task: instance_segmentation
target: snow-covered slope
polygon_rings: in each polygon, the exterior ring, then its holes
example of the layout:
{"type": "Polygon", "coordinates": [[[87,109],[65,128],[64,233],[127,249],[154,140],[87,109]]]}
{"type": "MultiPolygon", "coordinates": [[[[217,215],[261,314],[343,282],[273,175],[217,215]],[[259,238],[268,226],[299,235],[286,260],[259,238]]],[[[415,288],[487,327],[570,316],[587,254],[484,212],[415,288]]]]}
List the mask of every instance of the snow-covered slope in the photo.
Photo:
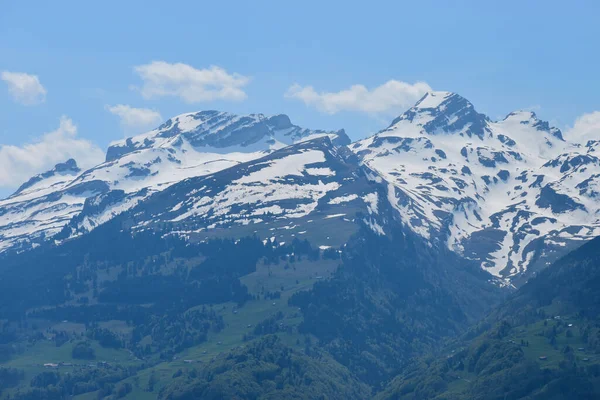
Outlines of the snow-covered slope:
{"type": "Polygon", "coordinates": [[[494,122],[476,111],[471,103],[458,95],[446,92],[431,92],[394,121],[390,127],[371,137],[350,145],[353,151],[388,184],[388,197],[408,227],[425,238],[441,242],[466,257],[480,261],[483,267],[496,276],[510,277],[521,274],[533,266],[542,266],[574,244],[600,235],[600,200],[599,193],[600,165],[597,157],[598,141],[581,145],[565,143],[561,131],[538,119],[534,113],[521,111],[509,114],[504,120],[494,122]]]}
{"type": "Polygon", "coordinates": [[[56,233],[79,211],[86,195],[93,192],[92,187],[78,186],[67,187],[81,172],[74,160],[70,159],[64,163],[58,164],[51,170],[33,177],[19,187],[17,191],[6,199],[0,201],[0,251],[20,245],[27,245],[56,233]]]}
{"type": "Polygon", "coordinates": [[[382,186],[368,179],[369,172],[361,167],[356,156],[346,148],[334,146],[329,138],[320,138],[288,146],[264,157],[206,176],[187,179],[150,198],[124,216],[129,220],[126,225],[134,230],[157,229],[186,237],[203,238],[222,233],[229,237],[243,236],[259,232],[259,236],[281,241],[309,237],[320,246],[342,245],[357,228],[358,219],[379,234],[384,234],[384,227],[391,219],[382,186]]]}
{"type": "Polygon", "coordinates": [[[326,136],[338,144],[346,144],[350,141],[343,131],[333,132],[315,131],[301,128],[292,124],[286,115],[269,117],[259,114],[241,116],[215,111],[205,111],[196,113],[184,114],[171,119],[151,132],[111,144],[105,162],[86,171],[80,171],[73,160],[58,165],[52,170],[32,178],[7,199],[0,201],[0,251],[15,248],[26,248],[61,233],[60,238],[83,234],[120,213],[132,207],[149,196],[189,177],[207,175],[266,155],[287,145],[326,136]]]}

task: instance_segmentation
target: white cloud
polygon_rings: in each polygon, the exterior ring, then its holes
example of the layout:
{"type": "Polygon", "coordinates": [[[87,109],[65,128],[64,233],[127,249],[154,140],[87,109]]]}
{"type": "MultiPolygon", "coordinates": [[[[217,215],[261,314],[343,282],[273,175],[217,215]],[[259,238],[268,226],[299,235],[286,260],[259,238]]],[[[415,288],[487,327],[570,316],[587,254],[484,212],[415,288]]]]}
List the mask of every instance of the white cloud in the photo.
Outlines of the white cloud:
{"type": "Polygon", "coordinates": [[[573,142],[584,144],[589,140],[600,140],[600,111],[595,111],[590,113],[584,114],[576,119],[573,127],[567,130],[566,135],[566,139],[573,142]]]}
{"type": "Polygon", "coordinates": [[[148,64],[134,67],[134,71],[142,78],[143,84],[141,88],[137,88],[145,99],[149,99],[167,96],[178,97],[188,103],[193,103],[219,100],[240,101],[248,98],[243,89],[250,81],[248,77],[235,73],[230,74],[223,68],[216,66],[212,66],[207,69],[197,69],[189,65],[181,63],[172,64],[162,61],[155,61],[148,64]]]}
{"type": "Polygon", "coordinates": [[[45,102],[46,90],[40,82],[38,76],[25,73],[2,71],[0,77],[8,86],[8,90],[15,101],[24,105],[35,105],[45,102]]]}
{"type": "Polygon", "coordinates": [[[413,84],[395,80],[389,80],[383,84],[370,90],[363,85],[358,84],[337,92],[318,92],[311,86],[302,86],[295,84],[289,88],[285,94],[286,98],[298,99],[324,113],[333,114],[343,111],[357,111],[371,114],[386,113],[398,113],[413,105],[427,92],[432,90],[428,83],[420,82],[413,84]]]}
{"type": "Polygon", "coordinates": [[[71,119],[64,116],[60,120],[60,125],[56,130],[44,134],[36,140],[21,146],[5,145],[0,145],[0,187],[12,188],[21,184],[34,175],[50,169],[56,164],[65,161],[70,158],[74,158],[80,167],[85,169],[102,162],[104,158],[104,152],[90,141],[77,137],[77,128],[71,119]]]}
{"type": "Polygon", "coordinates": [[[121,125],[125,131],[130,131],[153,127],[159,123],[162,119],[161,114],[157,111],[145,108],[135,108],[128,105],[121,104],[117,105],[111,106],[106,106],[106,110],[120,118],[121,125]]]}

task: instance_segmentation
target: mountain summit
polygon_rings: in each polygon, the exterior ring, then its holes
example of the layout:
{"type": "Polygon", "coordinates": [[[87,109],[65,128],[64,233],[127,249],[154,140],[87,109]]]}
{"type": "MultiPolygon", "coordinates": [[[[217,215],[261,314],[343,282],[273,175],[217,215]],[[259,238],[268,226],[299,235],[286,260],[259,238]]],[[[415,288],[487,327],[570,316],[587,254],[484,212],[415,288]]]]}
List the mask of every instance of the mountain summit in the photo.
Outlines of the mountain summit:
{"type": "Polygon", "coordinates": [[[44,189],[56,188],[59,185],[68,182],[70,178],[74,177],[81,171],[74,159],[70,159],[64,162],[56,164],[54,168],[31,178],[17,189],[10,197],[13,197],[30,193],[38,192],[44,189]]]}
{"type": "Polygon", "coordinates": [[[461,96],[457,94],[449,92],[428,92],[412,107],[392,122],[388,130],[404,122],[416,125],[422,127],[423,131],[430,134],[455,133],[469,137],[476,136],[482,139],[486,135],[488,119],[485,115],[478,113],[470,102],[461,96]]]}
{"type": "Polygon", "coordinates": [[[207,152],[248,152],[272,150],[304,140],[321,136],[330,136],[334,142],[345,145],[351,142],[343,130],[335,132],[315,131],[294,126],[287,115],[266,116],[262,114],[253,114],[240,116],[225,112],[211,111],[184,114],[171,118],[155,130],[142,135],[111,143],[107,153],[106,161],[111,161],[123,155],[134,151],[153,147],[176,146],[181,146],[184,141],[193,147],[202,149],[207,152]]]}

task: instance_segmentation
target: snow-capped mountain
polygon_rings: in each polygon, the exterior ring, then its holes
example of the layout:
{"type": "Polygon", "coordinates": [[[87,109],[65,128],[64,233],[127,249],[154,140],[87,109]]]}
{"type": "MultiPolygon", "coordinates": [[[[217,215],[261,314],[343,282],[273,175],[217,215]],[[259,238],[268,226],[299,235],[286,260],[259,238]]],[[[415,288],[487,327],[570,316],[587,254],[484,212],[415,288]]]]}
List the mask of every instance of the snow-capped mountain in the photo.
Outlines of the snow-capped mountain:
{"type": "Polygon", "coordinates": [[[52,170],[32,178],[7,199],[0,201],[0,251],[15,248],[25,249],[62,231],[61,237],[69,237],[83,234],[120,213],[132,207],[152,194],[186,178],[210,174],[263,156],[287,145],[326,136],[339,145],[350,143],[344,131],[330,132],[310,130],[293,125],[286,115],[278,115],[270,117],[259,114],[240,116],[214,110],[180,115],[169,120],[153,131],[111,144],[105,162],[86,171],[80,171],[73,160],[58,165],[52,170]]]}
{"type": "Polygon", "coordinates": [[[84,234],[119,214],[126,228],[136,230],[154,229],[196,240],[216,235],[237,237],[256,233],[271,240],[284,241],[308,236],[320,246],[342,246],[361,222],[382,235],[390,224],[400,224],[435,246],[444,246],[477,263],[493,275],[516,284],[577,245],[600,234],[600,140],[573,144],[558,130],[528,111],[514,112],[497,122],[476,111],[471,103],[457,94],[431,91],[379,133],[351,144],[344,131],[330,132],[308,130],[293,125],[285,114],[269,117],[259,114],[240,116],[214,111],[185,114],[172,118],[153,131],[110,144],[105,162],[86,171],[80,171],[73,159],[29,180],[7,199],[0,201],[0,252],[9,249],[26,249],[52,237],[56,242],[84,234]]]}
{"type": "Polygon", "coordinates": [[[592,142],[581,145],[567,143],[559,130],[540,120],[531,112],[513,112],[497,123],[477,112],[471,103],[458,95],[446,92],[432,92],[423,97],[417,104],[399,117],[385,130],[351,145],[351,149],[388,185],[388,198],[397,209],[402,220],[411,230],[428,239],[440,242],[467,258],[479,261],[484,268],[496,276],[511,277],[544,265],[573,245],[600,235],[600,199],[598,192],[600,165],[595,153],[599,142],[592,142]]]}
{"type": "Polygon", "coordinates": [[[64,163],[58,164],[51,170],[33,177],[19,187],[17,191],[6,199],[0,201],[0,251],[24,244],[29,245],[52,235],[61,230],[80,209],[82,204],[81,195],[86,193],[85,187],[77,186],[68,186],[81,172],[74,160],[70,159],[64,163]]]}

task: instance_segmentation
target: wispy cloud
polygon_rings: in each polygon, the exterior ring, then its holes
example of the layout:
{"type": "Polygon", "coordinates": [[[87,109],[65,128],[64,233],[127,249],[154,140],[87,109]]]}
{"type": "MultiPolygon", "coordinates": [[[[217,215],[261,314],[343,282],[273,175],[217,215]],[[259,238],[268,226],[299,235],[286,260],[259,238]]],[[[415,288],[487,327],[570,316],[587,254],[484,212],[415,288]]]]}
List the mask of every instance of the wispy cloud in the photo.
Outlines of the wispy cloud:
{"type": "Polygon", "coordinates": [[[566,137],[568,141],[579,143],[585,143],[589,140],[600,140],[600,111],[594,111],[594,112],[583,114],[576,119],[574,125],[566,131],[566,137]]]}
{"type": "Polygon", "coordinates": [[[315,107],[319,111],[329,114],[335,114],[342,111],[353,111],[371,114],[396,113],[400,112],[411,106],[427,92],[432,90],[426,82],[417,82],[413,84],[395,80],[390,80],[379,86],[371,89],[363,85],[358,84],[337,92],[318,92],[311,86],[302,86],[298,84],[291,86],[285,94],[286,98],[302,100],[307,106],[315,107]]]}
{"type": "Polygon", "coordinates": [[[243,89],[250,81],[248,77],[235,73],[229,73],[223,68],[216,66],[212,66],[206,69],[197,69],[189,65],[181,63],[169,63],[162,61],[154,61],[150,63],[134,67],[134,71],[139,75],[143,82],[141,87],[135,87],[145,99],[158,98],[168,96],[177,97],[188,103],[194,103],[218,100],[239,101],[246,99],[247,95],[243,89]]]}
{"type": "Polygon", "coordinates": [[[93,143],[77,136],[77,127],[70,118],[63,116],[60,120],[60,126],[55,130],[44,134],[36,140],[21,146],[5,145],[0,145],[0,187],[11,188],[18,186],[34,175],[50,169],[56,164],[65,161],[70,158],[74,158],[82,168],[88,168],[102,162],[104,158],[104,152],[93,143]]]}
{"type": "Polygon", "coordinates": [[[38,76],[20,72],[15,72],[3,71],[0,75],[0,79],[7,84],[9,92],[15,101],[21,104],[29,106],[44,103],[47,91],[40,82],[38,76]]]}
{"type": "Polygon", "coordinates": [[[106,110],[119,117],[121,126],[126,132],[130,133],[133,131],[140,130],[153,127],[162,120],[161,114],[157,111],[145,108],[135,108],[128,105],[120,104],[112,106],[106,106],[106,110]]]}

